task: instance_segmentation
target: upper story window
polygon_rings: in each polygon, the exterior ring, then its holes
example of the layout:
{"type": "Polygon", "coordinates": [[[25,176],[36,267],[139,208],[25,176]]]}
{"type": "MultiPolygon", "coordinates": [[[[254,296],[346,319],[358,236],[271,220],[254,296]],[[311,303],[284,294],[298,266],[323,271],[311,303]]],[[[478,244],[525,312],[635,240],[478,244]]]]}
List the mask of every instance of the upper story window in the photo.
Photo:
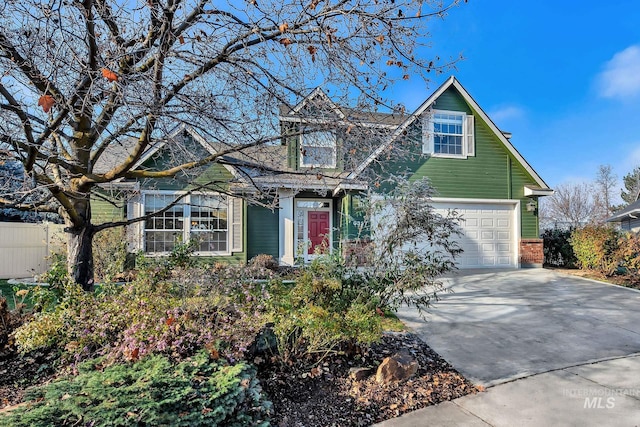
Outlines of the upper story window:
{"type": "Polygon", "coordinates": [[[319,131],[315,132],[303,133],[301,136],[301,159],[300,163],[302,167],[311,167],[334,168],[336,167],[337,150],[336,143],[337,142],[335,133],[327,131],[319,131]]]}
{"type": "Polygon", "coordinates": [[[426,116],[423,123],[423,152],[435,157],[464,158],[475,155],[474,120],[474,116],[466,114],[462,112],[444,111],[437,110],[426,116]]]}
{"type": "MultiPolygon", "coordinates": [[[[197,244],[197,252],[205,254],[230,254],[231,237],[230,232],[231,226],[228,200],[227,196],[217,195],[192,194],[186,196],[170,208],[162,213],[146,220],[144,226],[143,239],[145,253],[167,253],[174,249],[177,242],[195,240],[197,244]]],[[[144,197],[144,213],[148,215],[163,209],[175,201],[178,196],[177,194],[162,194],[146,193],[144,197]]],[[[239,218],[242,213],[238,213],[239,218]]]]}

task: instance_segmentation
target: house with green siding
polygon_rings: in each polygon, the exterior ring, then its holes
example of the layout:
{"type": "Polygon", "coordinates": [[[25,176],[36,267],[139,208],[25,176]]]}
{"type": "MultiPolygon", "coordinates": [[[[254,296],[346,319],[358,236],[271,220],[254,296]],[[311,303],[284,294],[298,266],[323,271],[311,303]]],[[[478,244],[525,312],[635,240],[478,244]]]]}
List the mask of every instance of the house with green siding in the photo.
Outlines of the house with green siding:
{"type": "MultiPolygon", "coordinates": [[[[309,261],[319,252],[345,249],[357,237],[361,237],[361,197],[368,189],[384,193],[391,185],[385,177],[402,175],[413,181],[427,176],[438,194],[432,200],[434,208],[444,213],[455,209],[462,217],[460,243],[464,251],[459,260],[460,268],[515,268],[543,263],[542,242],[539,238],[538,199],[553,192],[510,142],[511,135],[500,130],[456,79],[451,77],[426,99],[414,113],[401,115],[370,113],[337,105],[319,88],[294,106],[285,105],[280,108],[279,122],[284,136],[279,144],[265,145],[219,156],[214,163],[201,167],[195,175],[120,183],[119,194],[125,194],[126,203],[119,211],[98,202],[94,214],[132,218],[148,215],[147,219],[128,226],[129,248],[154,256],[167,254],[178,240],[197,239],[199,256],[244,263],[259,254],[271,254],[282,266],[309,261]]],[[[152,170],[226,151],[227,145],[207,141],[191,128],[182,126],[146,153],[135,167],[152,170]]]]}

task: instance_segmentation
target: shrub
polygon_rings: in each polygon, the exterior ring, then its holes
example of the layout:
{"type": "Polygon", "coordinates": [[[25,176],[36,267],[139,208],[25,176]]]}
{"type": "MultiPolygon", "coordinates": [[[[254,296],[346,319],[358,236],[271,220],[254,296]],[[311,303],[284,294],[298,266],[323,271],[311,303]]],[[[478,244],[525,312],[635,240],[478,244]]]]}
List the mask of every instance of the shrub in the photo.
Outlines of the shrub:
{"type": "Polygon", "coordinates": [[[97,280],[103,282],[113,281],[125,271],[127,259],[127,246],[126,231],[124,227],[104,229],[95,235],[93,240],[94,268],[95,275],[97,280]]]}
{"type": "Polygon", "coordinates": [[[189,356],[205,346],[214,346],[229,358],[239,358],[262,326],[262,302],[265,297],[263,287],[248,280],[235,269],[199,269],[179,270],[170,279],[160,280],[151,277],[150,273],[140,274],[137,280],[122,286],[104,285],[99,293],[86,293],[77,288],[70,287],[53,310],[36,314],[34,320],[17,329],[16,338],[20,351],[24,353],[40,348],[54,345],[62,350],[64,359],[77,361],[104,354],[112,361],[136,360],[150,354],[163,354],[177,359],[189,356]]]}
{"type": "Polygon", "coordinates": [[[436,194],[428,179],[424,178],[411,182],[401,180],[394,182],[395,186],[382,200],[371,204],[367,217],[374,237],[366,247],[369,253],[370,266],[363,270],[354,270],[345,275],[352,281],[360,284],[356,287],[371,286],[384,308],[389,308],[394,311],[402,304],[413,305],[421,312],[429,307],[432,300],[437,298],[437,292],[444,291],[441,275],[456,269],[456,257],[463,252],[457,240],[461,233],[459,225],[460,216],[455,210],[443,215],[437,212],[431,205],[431,200],[436,194]]]}
{"type": "Polygon", "coordinates": [[[617,249],[617,244],[619,233],[612,228],[604,226],[590,225],[574,230],[571,234],[571,244],[579,265],[583,269],[595,270],[606,275],[612,274],[616,269],[618,265],[618,261],[615,256],[617,249]]]}
{"type": "Polygon", "coordinates": [[[262,269],[266,269],[274,271],[277,271],[279,267],[278,263],[272,255],[264,254],[259,254],[252,258],[249,262],[249,266],[255,268],[262,269]]]}
{"type": "Polygon", "coordinates": [[[545,230],[542,234],[544,249],[544,264],[549,266],[574,268],[577,261],[570,242],[572,229],[563,229],[555,228],[545,230]]]}
{"type": "MultiPolygon", "coordinates": [[[[400,179],[393,181],[394,188],[382,201],[379,197],[371,197],[375,202],[359,202],[357,217],[363,219],[359,231],[371,230],[376,237],[371,240],[359,236],[366,245],[356,243],[359,252],[357,257],[348,257],[347,261],[335,254],[317,254],[310,266],[303,266],[293,288],[281,284],[273,289],[270,310],[281,351],[285,358],[316,352],[329,352],[344,346],[369,343],[381,337],[380,313],[387,309],[395,310],[402,304],[412,304],[422,311],[437,297],[436,292],[444,290],[440,276],[455,268],[455,257],[462,252],[455,238],[461,233],[458,224],[459,216],[455,211],[443,216],[433,209],[429,198],[436,194],[426,178],[411,182],[400,179]],[[369,261],[364,268],[359,268],[356,264],[360,259],[369,261]]],[[[341,245],[348,253],[353,242],[341,245]]]]}
{"type": "Polygon", "coordinates": [[[269,313],[272,319],[280,353],[284,360],[313,353],[329,353],[344,345],[365,344],[379,340],[382,334],[381,319],[376,310],[379,300],[368,286],[356,288],[343,276],[344,266],[336,255],[322,255],[315,258],[309,266],[304,267],[293,286],[281,283],[273,284],[271,290],[272,296],[269,305],[269,313]]]}
{"type": "Polygon", "coordinates": [[[617,260],[619,260],[620,266],[624,268],[626,273],[632,281],[636,283],[640,281],[640,235],[633,233],[626,233],[621,235],[618,241],[618,248],[615,255],[617,260]]]}
{"type": "Polygon", "coordinates": [[[16,301],[16,307],[12,311],[9,307],[7,299],[4,296],[0,295],[0,356],[8,348],[13,348],[14,340],[12,337],[14,330],[20,326],[24,322],[26,317],[22,310],[23,305],[16,301]]]}
{"type": "Polygon", "coordinates": [[[229,365],[221,359],[215,360],[205,352],[199,352],[194,357],[176,364],[161,356],[153,356],[132,364],[116,365],[104,367],[100,359],[91,360],[79,366],[79,374],[75,377],[54,382],[31,391],[27,397],[30,401],[27,406],[16,409],[0,420],[0,425],[13,426],[65,426],[80,425],[103,426],[238,426],[267,426],[271,404],[263,398],[260,387],[253,368],[244,364],[229,365]]]}
{"type": "Polygon", "coordinates": [[[53,253],[50,257],[51,263],[49,269],[39,279],[48,284],[47,291],[51,294],[47,295],[47,292],[44,292],[39,296],[44,300],[36,302],[37,308],[39,309],[43,308],[42,304],[48,305],[55,304],[64,292],[64,287],[70,282],[70,278],[67,267],[67,257],[65,253],[53,253]]]}

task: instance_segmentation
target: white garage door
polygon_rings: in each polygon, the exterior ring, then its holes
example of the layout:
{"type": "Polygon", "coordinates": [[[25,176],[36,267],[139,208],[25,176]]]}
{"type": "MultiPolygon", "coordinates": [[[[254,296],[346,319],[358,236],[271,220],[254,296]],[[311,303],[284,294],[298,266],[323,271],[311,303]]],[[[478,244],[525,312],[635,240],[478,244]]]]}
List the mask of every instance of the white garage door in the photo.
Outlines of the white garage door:
{"type": "Polygon", "coordinates": [[[453,209],[460,213],[464,221],[460,224],[464,232],[459,241],[464,251],[457,260],[458,268],[492,268],[517,267],[517,246],[515,205],[511,204],[467,203],[433,202],[434,208],[444,215],[448,210],[453,209]]]}

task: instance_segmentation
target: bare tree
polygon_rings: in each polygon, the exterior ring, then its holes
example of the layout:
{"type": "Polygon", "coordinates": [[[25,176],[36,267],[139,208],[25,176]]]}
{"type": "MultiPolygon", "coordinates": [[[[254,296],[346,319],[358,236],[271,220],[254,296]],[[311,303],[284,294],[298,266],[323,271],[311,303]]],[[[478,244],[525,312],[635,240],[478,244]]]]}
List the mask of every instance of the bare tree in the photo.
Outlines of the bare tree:
{"type": "Polygon", "coordinates": [[[222,163],[229,154],[267,146],[284,135],[276,119],[278,104],[298,100],[319,84],[331,92],[331,97],[373,112],[380,105],[396,108],[385,100],[386,89],[395,81],[409,78],[425,82],[429,74],[443,71],[437,57],[423,58],[418,48],[427,47],[427,21],[444,16],[459,0],[380,1],[276,0],[217,1],[205,0],[134,0],[126,3],[112,0],[5,0],[0,6],[0,143],[22,164],[31,186],[18,193],[4,192],[0,203],[6,207],[59,211],[67,223],[69,271],[76,282],[91,290],[93,275],[91,243],[95,232],[109,227],[125,225],[142,218],[113,223],[92,224],[91,201],[96,187],[122,179],[171,178],[213,162],[222,163]],[[180,123],[186,123],[225,148],[196,159],[176,158],[183,161],[161,172],[133,168],[152,144],[180,123]],[[127,155],[102,171],[96,167],[111,148],[133,138],[135,142],[127,155]]]}
{"type": "Polygon", "coordinates": [[[614,174],[610,165],[600,165],[593,185],[594,189],[594,200],[596,207],[596,221],[603,222],[614,213],[613,199],[613,191],[617,184],[617,176],[614,174]]]}
{"type": "Polygon", "coordinates": [[[546,227],[557,227],[561,228],[570,227],[579,227],[589,223],[595,221],[598,216],[598,207],[592,196],[592,186],[587,183],[566,183],[555,186],[553,196],[544,198],[541,204],[540,217],[546,227]]]}

